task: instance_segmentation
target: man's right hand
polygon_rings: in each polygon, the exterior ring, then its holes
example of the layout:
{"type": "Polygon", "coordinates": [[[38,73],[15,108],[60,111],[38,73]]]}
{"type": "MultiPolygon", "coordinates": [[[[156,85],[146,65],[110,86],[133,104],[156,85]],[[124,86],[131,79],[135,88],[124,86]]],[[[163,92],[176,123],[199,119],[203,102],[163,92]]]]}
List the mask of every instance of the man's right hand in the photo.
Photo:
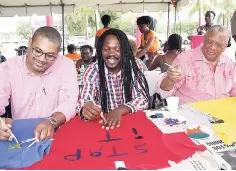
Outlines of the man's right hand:
{"type": "Polygon", "coordinates": [[[90,101],[88,102],[84,105],[84,106],[82,110],[82,114],[86,119],[91,120],[95,120],[99,118],[102,111],[100,107],[97,105],[93,103],[95,102],[90,101]]]}
{"type": "Polygon", "coordinates": [[[176,66],[173,68],[169,68],[167,71],[167,76],[170,80],[174,81],[174,82],[182,77],[181,69],[180,66],[176,66]]]}
{"type": "Polygon", "coordinates": [[[167,71],[167,75],[163,80],[161,83],[160,87],[162,90],[169,91],[173,89],[174,85],[176,80],[180,79],[182,77],[181,70],[179,66],[175,66],[174,68],[169,68],[167,71]]]}
{"type": "Polygon", "coordinates": [[[11,131],[10,129],[12,125],[12,120],[10,119],[6,119],[6,120],[5,122],[5,118],[4,121],[6,124],[6,125],[1,122],[0,123],[0,141],[10,141],[14,138],[12,137],[11,136],[11,131]]]}

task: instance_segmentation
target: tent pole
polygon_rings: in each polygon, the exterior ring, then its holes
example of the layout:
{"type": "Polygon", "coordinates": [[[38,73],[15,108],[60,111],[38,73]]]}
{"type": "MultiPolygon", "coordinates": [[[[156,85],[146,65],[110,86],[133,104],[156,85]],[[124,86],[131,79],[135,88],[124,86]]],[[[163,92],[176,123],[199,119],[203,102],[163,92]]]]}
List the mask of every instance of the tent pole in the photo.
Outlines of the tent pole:
{"type": "Polygon", "coordinates": [[[168,15],[167,28],[167,40],[168,40],[170,28],[170,3],[168,3],[168,15]]]}
{"type": "Polygon", "coordinates": [[[200,5],[199,12],[199,26],[203,25],[202,24],[202,10],[203,12],[202,0],[199,0],[199,7],[200,5]]]}
{"type": "Polygon", "coordinates": [[[95,14],[96,24],[96,32],[99,28],[99,11],[97,10],[95,10],[95,14]]]}
{"type": "Polygon", "coordinates": [[[64,3],[62,3],[62,35],[63,43],[62,41],[63,47],[63,54],[64,56],[65,42],[65,27],[64,23],[65,25],[64,18],[65,20],[64,7],[64,3]]]}
{"type": "Polygon", "coordinates": [[[176,26],[177,14],[177,4],[175,7],[175,18],[174,29],[174,33],[176,33],[176,26]]]}

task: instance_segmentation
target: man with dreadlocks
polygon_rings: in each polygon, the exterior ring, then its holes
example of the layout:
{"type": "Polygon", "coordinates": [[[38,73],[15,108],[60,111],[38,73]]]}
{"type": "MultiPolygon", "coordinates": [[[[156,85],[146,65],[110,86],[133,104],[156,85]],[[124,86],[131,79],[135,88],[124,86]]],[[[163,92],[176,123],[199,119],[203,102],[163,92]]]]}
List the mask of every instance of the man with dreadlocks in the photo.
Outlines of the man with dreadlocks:
{"type": "Polygon", "coordinates": [[[109,128],[113,129],[115,125],[119,126],[122,115],[135,112],[138,110],[148,109],[149,105],[149,94],[148,85],[143,73],[143,68],[141,63],[135,59],[127,37],[123,32],[117,29],[109,29],[100,37],[97,49],[98,62],[91,64],[84,74],[82,86],[82,91],[79,98],[78,109],[81,117],[87,120],[95,120],[99,119],[100,115],[103,114],[105,118],[103,123],[109,128]]]}

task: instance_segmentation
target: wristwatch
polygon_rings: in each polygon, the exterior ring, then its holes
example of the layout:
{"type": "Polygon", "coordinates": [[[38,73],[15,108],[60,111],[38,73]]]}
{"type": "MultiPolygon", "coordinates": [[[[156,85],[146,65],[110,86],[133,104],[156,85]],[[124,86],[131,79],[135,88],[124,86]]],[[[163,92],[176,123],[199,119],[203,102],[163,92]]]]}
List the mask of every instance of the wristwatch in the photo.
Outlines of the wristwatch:
{"type": "Polygon", "coordinates": [[[52,125],[54,129],[58,127],[58,123],[57,119],[56,119],[53,117],[47,117],[46,120],[48,120],[52,125]]]}

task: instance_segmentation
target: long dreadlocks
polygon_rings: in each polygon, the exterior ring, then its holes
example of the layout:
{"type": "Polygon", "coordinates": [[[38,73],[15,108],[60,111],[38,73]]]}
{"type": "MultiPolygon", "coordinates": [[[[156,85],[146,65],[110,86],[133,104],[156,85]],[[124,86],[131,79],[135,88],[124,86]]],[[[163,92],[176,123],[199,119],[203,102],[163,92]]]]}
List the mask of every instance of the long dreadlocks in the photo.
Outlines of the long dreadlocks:
{"type": "MultiPolygon", "coordinates": [[[[125,103],[126,103],[132,100],[132,89],[134,88],[145,97],[148,102],[148,106],[150,109],[150,97],[149,93],[148,84],[144,75],[139,68],[137,64],[127,37],[125,33],[120,30],[116,29],[110,29],[106,31],[105,31],[99,39],[98,41],[97,50],[99,73],[100,88],[101,104],[102,110],[105,112],[109,112],[108,109],[108,99],[109,95],[108,88],[106,82],[105,72],[104,68],[105,62],[103,59],[102,55],[102,51],[105,38],[109,35],[113,35],[116,36],[120,44],[121,58],[121,78],[124,92],[125,96],[125,103]],[[134,77],[133,79],[132,75],[133,73],[134,77]]],[[[123,97],[123,92],[122,95],[123,97]]]]}

